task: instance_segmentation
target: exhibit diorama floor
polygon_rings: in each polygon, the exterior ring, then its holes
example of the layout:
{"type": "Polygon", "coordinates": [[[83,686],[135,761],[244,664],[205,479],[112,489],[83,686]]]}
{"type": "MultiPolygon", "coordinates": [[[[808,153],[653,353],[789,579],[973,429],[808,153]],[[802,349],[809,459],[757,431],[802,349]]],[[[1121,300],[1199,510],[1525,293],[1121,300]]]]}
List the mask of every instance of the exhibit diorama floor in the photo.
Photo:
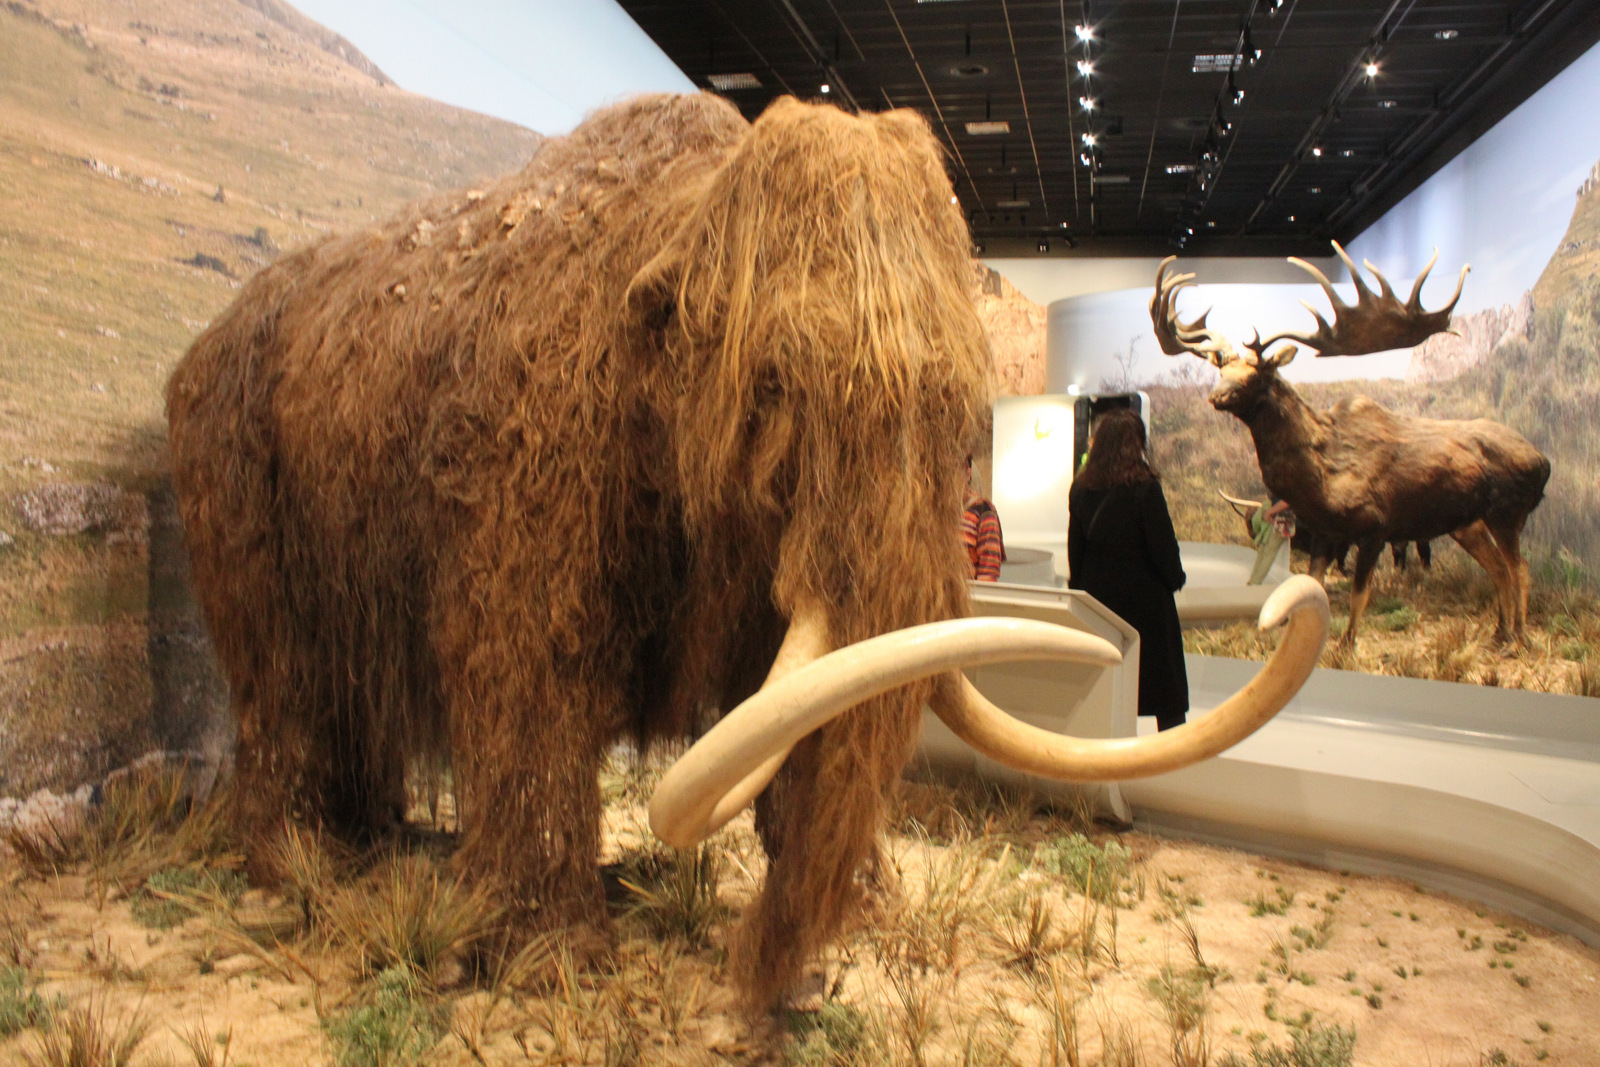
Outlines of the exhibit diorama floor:
{"type": "Polygon", "coordinates": [[[494,952],[494,916],[482,897],[454,884],[442,859],[448,836],[419,832],[410,849],[339,860],[302,833],[283,852],[293,876],[283,890],[244,889],[214,806],[187,815],[158,777],[110,793],[95,822],[56,848],[28,841],[8,858],[0,916],[0,1058],[50,1065],[143,1064],[644,1064],[1281,1065],[1285,1067],[1591,1064],[1600,1040],[1600,952],[1507,915],[1398,881],[1323,870],[1180,841],[1106,832],[1022,796],[912,783],[895,816],[871,916],[833,946],[785,1015],[750,1022],[726,976],[726,938],[761,877],[762,854],[746,815],[695,855],[675,856],[652,844],[642,819],[651,773],[619,767],[606,774],[606,866],[613,886],[613,946],[597,954],[577,952],[578,938],[547,938],[512,956],[494,952]]]}
{"type": "MultiPolygon", "coordinates": [[[[1413,555],[1405,572],[1396,571],[1387,558],[1373,578],[1370,598],[1352,651],[1339,647],[1338,638],[1348,623],[1351,580],[1333,567],[1326,578],[1333,618],[1329,643],[1320,666],[1386,675],[1585,696],[1600,696],[1600,605],[1586,572],[1575,561],[1551,560],[1537,568],[1531,582],[1526,643],[1519,645],[1497,640],[1493,588],[1486,573],[1453,544],[1437,542],[1432,566],[1424,570],[1413,555]]],[[[1264,661],[1276,642],[1276,635],[1260,633],[1252,621],[1222,627],[1185,630],[1186,652],[1264,661]]],[[[1305,571],[1304,557],[1295,558],[1294,569],[1305,571]]]]}

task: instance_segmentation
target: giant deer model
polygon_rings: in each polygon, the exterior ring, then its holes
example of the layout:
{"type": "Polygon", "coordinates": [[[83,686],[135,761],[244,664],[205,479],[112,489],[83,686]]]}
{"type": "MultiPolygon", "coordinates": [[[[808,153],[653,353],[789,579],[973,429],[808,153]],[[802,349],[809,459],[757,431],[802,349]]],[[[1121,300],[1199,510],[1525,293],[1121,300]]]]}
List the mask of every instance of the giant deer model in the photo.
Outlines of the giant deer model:
{"type": "Polygon", "coordinates": [[[1454,296],[1442,310],[1424,311],[1419,295],[1434,261],[1417,278],[1407,302],[1401,303],[1382,274],[1367,262],[1381,290],[1374,294],[1342,247],[1333,245],[1355,282],[1357,303],[1345,304],[1320,269],[1295,257],[1289,260],[1309,272],[1325,290],[1335,314],[1332,326],[1307,303],[1318,323],[1315,333],[1283,332],[1262,340],[1258,332],[1241,353],[1220,333],[1206,326],[1208,312],[1187,323],[1177,316],[1176,297],[1196,276],[1172,271],[1173,256],[1161,263],[1150,311],[1160,345],[1169,356],[1187,352],[1206,359],[1221,372],[1221,381],[1208,397],[1213,406],[1242,420],[1252,433],[1264,485],[1292,507],[1301,525],[1313,535],[1312,577],[1322,581],[1333,545],[1357,546],[1349,622],[1340,644],[1351,648],[1367,600],[1370,576],[1385,544],[1451,536],[1487,570],[1497,590],[1498,639],[1523,641],[1529,578],[1519,545],[1524,522],[1541,500],[1551,470],[1547,458],[1517,432],[1487,419],[1443,420],[1411,417],[1390,412],[1365,395],[1349,398],[1324,411],[1313,410],[1278,373],[1299,351],[1295,341],[1322,356],[1352,356],[1414,346],[1447,329],[1468,270],[1464,265],[1454,296]]]}

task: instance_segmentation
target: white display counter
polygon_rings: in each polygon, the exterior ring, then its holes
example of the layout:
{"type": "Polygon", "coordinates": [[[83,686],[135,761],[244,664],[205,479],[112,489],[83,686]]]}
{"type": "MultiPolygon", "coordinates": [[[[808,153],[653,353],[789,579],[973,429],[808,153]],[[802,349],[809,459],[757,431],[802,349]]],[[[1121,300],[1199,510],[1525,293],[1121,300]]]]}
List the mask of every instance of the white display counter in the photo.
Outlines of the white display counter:
{"type": "MultiPolygon", "coordinates": [[[[1318,669],[1289,706],[1255,735],[1213,760],[1159,777],[1127,782],[1104,793],[1106,808],[1141,828],[1309,862],[1330,869],[1395,875],[1507,910],[1600,946],[1600,700],[1318,669]]],[[[1136,720],[1137,637],[1093,598],[1071,591],[974,584],[975,613],[1038,617],[1097,632],[1125,650],[1125,662],[1114,671],[1044,662],[981,667],[970,676],[989,698],[1030,724],[1083,737],[1127,736],[1154,723],[1136,720]]],[[[1254,676],[1260,663],[1189,655],[1187,659],[1193,715],[1203,714],[1254,676]]],[[[1016,781],[1020,776],[968,751],[931,716],[925,716],[924,753],[937,765],[969,769],[991,779],[1016,781]]],[[[1046,794],[1063,790],[1056,784],[1025,778],[1046,794]]]]}

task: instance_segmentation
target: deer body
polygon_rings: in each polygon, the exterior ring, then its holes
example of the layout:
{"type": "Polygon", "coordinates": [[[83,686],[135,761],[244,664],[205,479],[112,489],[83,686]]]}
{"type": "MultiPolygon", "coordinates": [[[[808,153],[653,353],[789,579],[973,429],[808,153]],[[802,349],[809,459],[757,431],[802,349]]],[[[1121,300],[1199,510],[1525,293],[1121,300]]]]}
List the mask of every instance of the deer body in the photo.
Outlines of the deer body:
{"type": "Polygon", "coordinates": [[[1312,575],[1321,582],[1333,552],[1357,546],[1349,622],[1340,643],[1350,648],[1366,603],[1371,573],[1385,545],[1451,536],[1485,568],[1496,586],[1499,638],[1523,641],[1529,578],[1519,541],[1527,517],[1540,501],[1551,471],[1548,460],[1520,434],[1491,420],[1440,420],[1399,415],[1363,395],[1347,399],[1322,412],[1310,407],[1278,373],[1299,351],[1294,345],[1272,349],[1287,339],[1310,345],[1321,355],[1353,355],[1416,344],[1429,334],[1447,329],[1455,298],[1440,312],[1423,312],[1418,298],[1426,270],[1403,306],[1375,270],[1383,295],[1373,294],[1338,245],[1358,289],[1358,305],[1344,305],[1320,271],[1302,263],[1321,281],[1338,315],[1333,327],[1319,316],[1315,334],[1284,334],[1248,343],[1243,355],[1203,320],[1182,323],[1173,307],[1176,293],[1191,283],[1192,275],[1169,275],[1163,262],[1151,311],[1164,352],[1200,354],[1219,370],[1222,379],[1208,398],[1214,407],[1241,419],[1251,431],[1263,482],[1273,495],[1288,502],[1313,548],[1312,575]]]}

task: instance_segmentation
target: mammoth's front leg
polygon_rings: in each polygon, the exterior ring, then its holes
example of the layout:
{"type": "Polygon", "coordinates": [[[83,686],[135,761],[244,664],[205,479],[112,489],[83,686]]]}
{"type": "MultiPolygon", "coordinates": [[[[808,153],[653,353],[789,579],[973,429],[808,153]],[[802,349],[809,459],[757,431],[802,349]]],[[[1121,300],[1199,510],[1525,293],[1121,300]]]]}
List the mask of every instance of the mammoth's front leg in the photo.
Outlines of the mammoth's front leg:
{"type": "Polygon", "coordinates": [[[771,864],[760,897],[747,909],[734,943],[734,963],[754,1007],[769,1008],[792,990],[806,962],[860,911],[878,863],[878,833],[901,772],[909,759],[931,683],[923,682],[867,701],[798,743],[775,780],[757,800],[757,825],[771,864]]]}

